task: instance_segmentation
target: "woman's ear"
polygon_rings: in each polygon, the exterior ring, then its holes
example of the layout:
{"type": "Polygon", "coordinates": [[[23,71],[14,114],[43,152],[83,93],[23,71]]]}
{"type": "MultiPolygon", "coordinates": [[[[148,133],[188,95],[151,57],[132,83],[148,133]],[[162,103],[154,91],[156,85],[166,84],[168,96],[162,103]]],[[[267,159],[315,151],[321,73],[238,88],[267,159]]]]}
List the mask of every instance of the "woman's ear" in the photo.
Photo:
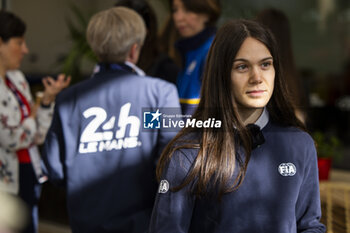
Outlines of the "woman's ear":
{"type": "Polygon", "coordinates": [[[2,48],[2,47],[5,43],[1,37],[0,38],[0,48],[2,48]]]}
{"type": "Polygon", "coordinates": [[[9,41],[4,41],[3,38],[0,37],[0,46],[1,46],[7,43],[9,41]]]}
{"type": "Polygon", "coordinates": [[[204,24],[207,25],[208,25],[208,23],[210,19],[209,15],[205,14],[203,14],[204,20],[204,24]]]}
{"type": "Polygon", "coordinates": [[[141,46],[139,44],[135,43],[131,46],[131,48],[130,49],[126,60],[134,64],[136,64],[138,60],[140,52],[141,46]]]}

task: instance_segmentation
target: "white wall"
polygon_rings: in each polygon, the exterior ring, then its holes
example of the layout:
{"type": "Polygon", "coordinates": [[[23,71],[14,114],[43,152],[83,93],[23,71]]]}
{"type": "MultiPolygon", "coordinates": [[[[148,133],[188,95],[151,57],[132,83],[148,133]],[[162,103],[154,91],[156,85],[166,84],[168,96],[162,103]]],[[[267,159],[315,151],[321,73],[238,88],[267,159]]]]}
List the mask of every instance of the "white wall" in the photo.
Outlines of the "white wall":
{"type": "MultiPolygon", "coordinates": [[[[66,24],[66,18],[74,19],[70,7],[70,3],[77,5],[86,15],[90,15],[101,10],[106,9],[114,5],[117,0],[42,0],[7,0],[7,9],[13,12],[25,21],[27,25],[27,31],[25,36],[30,53],[24,57],[21,69],[26,73],[31,74],[54,74],[60,72],[60,66],[57,65],[60,58],[69,51],[72,45],[69,38],[69,33],[66,24]]],[[[154,6],[158,19],[160,29],[168,16],[168,11],[165,5],[160,3],[161,0],[150,0],[151,5],[154,6]]],[[[85,73],[90,73],[92,68],[92,64],[86,63],[83,69],[85,73]]]]}
{"type": "MultiPolygon", "coordinates": [[[[38,74],[54,74],[60,72],[60,67],[56,64],[60,57],[67,53],[71,47],[68,30],[66,24],[66,18],[72,18],[72,12],[69,6],[70,2],[76,5],[87,15],[91,14],[96,12],[113,6],[116,0],[56,0],[7,0],[7,4],[8,10],[13,12],[25,21],[27,25],[27,31],[25,35],[30,52],[24,59],[21,68],[25,73],[38,74]]],[[[158,18],[160,28],[168,15],[168,11],[164,5],[159,3],[160,0],[150,0],[151,5],[155,8],[158,18]]],[[[84,68],[85,73],[90,73],[93,65],[88,62],[84,68]]]]}
{"type": "MultiPolygon", "coordinates": [[[[58,59],[71,48],[68,31],[65,20],[70,17],[72,18],[72,12],[69,7],[69,1],[55,0],[10,0],[8,3],[8,10],[13,12],[25,21],[27,25],[27,31],[25,35],[30,52],[24,59],[21,68],[25,73],[44,74],[50,74],[59,72],[60,70],[57,64],[58,59]]],[[[83,12],[87,14],[111,7],[114,4],[115,0],[105,0],[101,1],[95,0],[76,0],[71,1],[78,6],[83,12]]],[[[88,73],[91,69],[91,65],[85,69],[88,73]]]]}

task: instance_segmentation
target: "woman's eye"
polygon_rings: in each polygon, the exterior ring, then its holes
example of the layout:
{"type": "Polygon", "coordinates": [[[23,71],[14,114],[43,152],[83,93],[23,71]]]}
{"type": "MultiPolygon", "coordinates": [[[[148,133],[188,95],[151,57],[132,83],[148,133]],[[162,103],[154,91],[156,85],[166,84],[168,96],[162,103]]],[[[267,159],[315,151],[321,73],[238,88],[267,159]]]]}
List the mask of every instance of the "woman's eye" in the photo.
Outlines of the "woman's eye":
{"type": "Polygon", "coordinates": [[[269,68],[272,64],[272,62],[270,61],[268,62],[263,62],[261,65],[262,68],[265,69],[269,68]]]}
{"type": "Polygon", "coordinates": [[[238,65],[236,66],[236,70],[240,71],[244,71],[248,68],[247,65],[243,64],[238,65]]]}
{"type": "Polygon", "coordinates": [[[173,13],[174,13],[178,11],[178,7],[175,6],[171,8],[172,12],[173,13]]]}

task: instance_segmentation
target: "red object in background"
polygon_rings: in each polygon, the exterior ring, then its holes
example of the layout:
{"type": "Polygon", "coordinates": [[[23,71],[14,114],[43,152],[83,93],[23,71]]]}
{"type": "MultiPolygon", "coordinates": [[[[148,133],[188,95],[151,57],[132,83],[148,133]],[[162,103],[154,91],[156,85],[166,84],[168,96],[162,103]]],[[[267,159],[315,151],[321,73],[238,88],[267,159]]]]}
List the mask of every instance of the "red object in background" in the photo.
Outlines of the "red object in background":
{"type": "Polygon", "coordinates": [[[319,176],[319,180],[327,180],[329,179],[329,175],[332,163],[332,159],[328,158],[318,158],[318,164],[319,176]]]}

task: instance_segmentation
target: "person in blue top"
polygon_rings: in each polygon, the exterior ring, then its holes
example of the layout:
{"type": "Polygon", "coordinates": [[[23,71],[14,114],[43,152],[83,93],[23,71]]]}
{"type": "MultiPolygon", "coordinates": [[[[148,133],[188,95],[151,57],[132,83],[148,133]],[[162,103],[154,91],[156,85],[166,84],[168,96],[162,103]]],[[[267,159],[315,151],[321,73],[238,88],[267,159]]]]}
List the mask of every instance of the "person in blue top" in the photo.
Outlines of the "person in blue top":
{"type": "MultiPolygon", "coordinates": [[[[142,18],[133,10],[123,7],[115,7],[98,13],[91,18],[87,30],[87,39],[92,49],[100,61],[97,72],[89,79],[72,86],[60,94],[57,99],[52,124],[45,140],[43,158],[50,181],[56,184],[64,186],[66,190],[69,220],[73,233],[112,233],[117,232],[140,233],[147,231],[157,188],[155,173],[155,165],[163,148],[176,134],[175,130],[166,132],[161,128],[152,130],[144,129],[143,109],[176,108],[180,114],[180,106],[177,91],[175,85],[160,79],[146,76],[135,64],[137,60],[145,37],[146,31],[142,18]]],[[[152,117],[158,118],[157,111],[152,117]]]]}
{"type": "Polygon", "coordinates": [[[182,109],[184,114],[192,114],[199,102],[200,90],[202,82],[202,74],[207,54],[214,37],[216,31],[215,24],[220,14],[221,10],[220,5],[218,0],[192,0],[188,1],[178,0],[171,0],[172,13],[172,17],[175,27],[180,35],[181,39],[176,42],[175,46],[180,53],[182,62],[182,67],[177,78],[177,85],[182,109]]]}
{"type": "Polygon", "coordinates": [[[149,229],[149,233],[182,233],[186,232],[197,233],[286,233],[307,232],[320,233],[325,232],[325,227],[320,222],[321,212],[316,150],[313,139],[305,131],[305,127],[296,116],[284,79],[281,75],[281,65],[275,40],[268,30],[254,21],[240,19],[229,21],[218,31],[208,54],[207,65],[205,69],[200,103],[193,117],[197,120],[215,119],[221,121],[221,127],[186,127],[169,143],[161,156],[157,169],[157,176],[160,182],[149,229]]]}

